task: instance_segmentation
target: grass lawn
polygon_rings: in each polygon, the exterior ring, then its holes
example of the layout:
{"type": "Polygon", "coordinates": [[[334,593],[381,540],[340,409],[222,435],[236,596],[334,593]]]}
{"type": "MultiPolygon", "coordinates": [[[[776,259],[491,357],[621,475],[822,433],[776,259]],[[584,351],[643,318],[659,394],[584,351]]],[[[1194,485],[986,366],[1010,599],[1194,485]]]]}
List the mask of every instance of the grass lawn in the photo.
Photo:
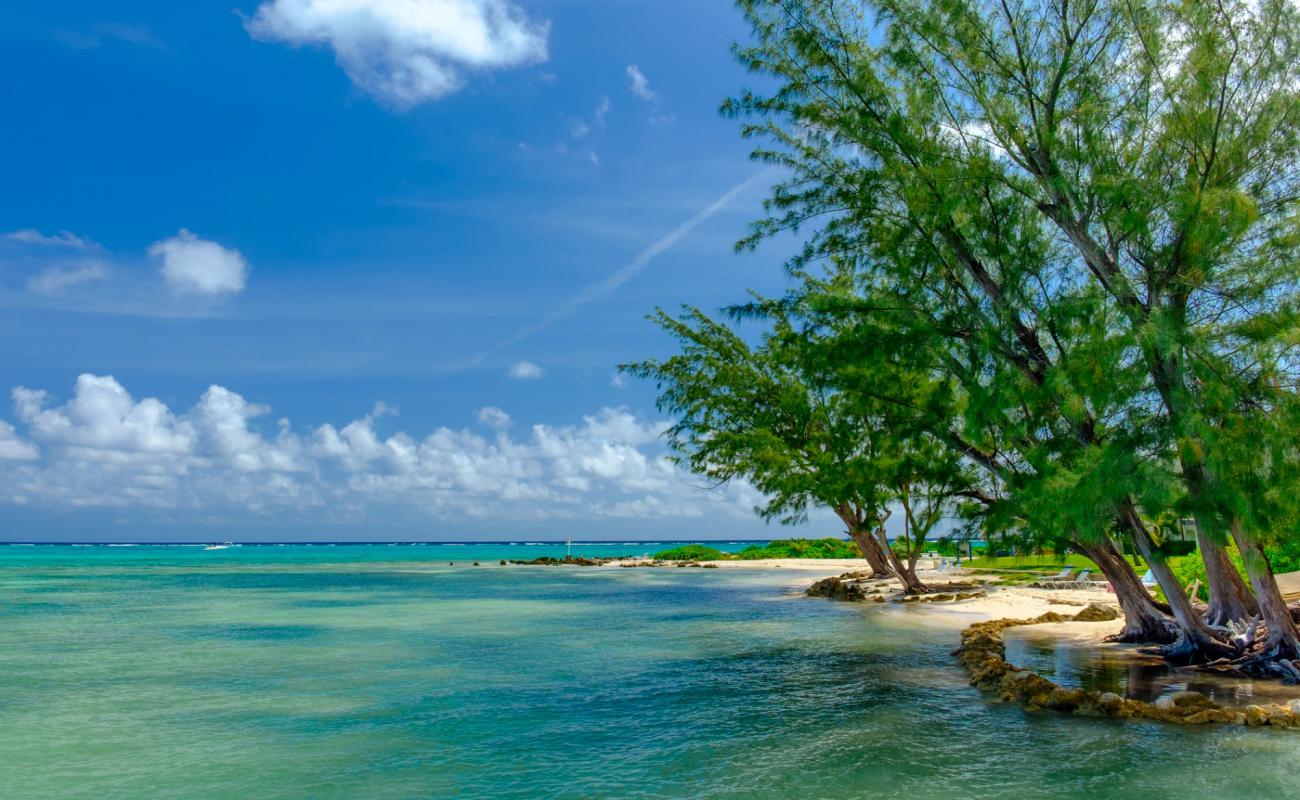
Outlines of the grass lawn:
{"type": "MultiPolygon", "coordinates": [[[[1038,555],[1007,557],[977,558],[969,561],[963,560],[962,567],[974,569],[1019,570],[1039,572],[1048,571],[1058,572],[1068,565],[1076,570],[1089,569],[1098,572],[1098,568],[1091,560],[1079,555],[1071,554],[1069,555],[1038,555]]],[[[1134,557],[1128,557],[1129,562],[1137,568],[1145,568],[1144,562],[1134,557]]]]}

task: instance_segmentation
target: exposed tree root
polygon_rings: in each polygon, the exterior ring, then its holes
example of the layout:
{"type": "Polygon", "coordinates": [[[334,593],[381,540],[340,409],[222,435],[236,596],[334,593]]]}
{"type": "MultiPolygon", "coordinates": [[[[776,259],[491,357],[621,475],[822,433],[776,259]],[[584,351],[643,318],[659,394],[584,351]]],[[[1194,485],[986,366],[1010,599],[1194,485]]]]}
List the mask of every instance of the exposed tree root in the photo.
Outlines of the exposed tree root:
{"type": "Polygon", "coordinates": [[[1069,621],[1073,618],[1050,612],[1033,619],[1006,619],[974,624],[962,632],[962,645],[954,653],[968,672],[971,684],[985,691],[998,692],[1000,699],[1019,703],[1029,710],[1050,709],[1078,715],[1149,719],[1181,724],[1231,723],[1244,725],[1300,728],[1300,700],[1287,705],[1251,705],[1244,708],[1225,707],[1197,692],[1180,692],[1154,703],[1123,698],[1114,693],[1065,688],[1042,677],[1006,662],[1002,631],[1010,627],[1043,623],[1069,621]]]}
{"type": "Polygon", "coordinates": [[[1184,636],[1172,644],[1162,647],[1142,648],[1141,652],[1160,656],[1176,664],[1210,671],[1253,677],[1277,678],[1291,684],[1300,684],[1300,660],[1268,636],[1268,630],[1259,614],[1244,623],[1230,622],[1221,629],[1227,636],[1227,643],[1215,642],[1212,649],[1190,644],[1184,636]],[[1211,653],[1218,653],[1213,657],[1207,657],[1211,653]]]}
{"type": "Polygon", "coordinates": [[[1178,637],[1170,644],[1157,647],[1141,648],[1140,652],[1159,656],[1174,664],[1183,666],[1201,664],[1226,658],[1232,658],[1238,655],[1238,650],[1230,644],[1207,636],[1190,637],[1185,631],[1180,631],[1178,637]]]}
{"type": "Polygon", "coordinates": [[[1126,621],[1126,626],[1120,633],[1105,637],[1105,641],[1109,642],[1129,644],[1168,644],[1176,641],[1178,634],[1178,628],[1172,620],[1150,620],[1141,625],[1133,626],[1126,621]]]}

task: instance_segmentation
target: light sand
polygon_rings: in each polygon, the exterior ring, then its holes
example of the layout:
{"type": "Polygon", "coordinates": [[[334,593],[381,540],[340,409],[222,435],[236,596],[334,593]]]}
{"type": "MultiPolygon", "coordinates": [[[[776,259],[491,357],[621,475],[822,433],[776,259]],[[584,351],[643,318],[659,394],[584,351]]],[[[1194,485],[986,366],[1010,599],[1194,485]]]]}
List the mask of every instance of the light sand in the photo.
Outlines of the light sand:
{"type": "MultiPolygon", "coordinates": [[[[924,620],[923,624],[948,627],[964,627],[977,622],[1005,618],[1031,618],[1050,611],[1071,616],[1090,603],[1118,606],[1115,595],[1107,590],[1107,584],[1098,582],[1096,588],[1048,590],[1019,586],[985,585],[986,597],[953,602],[907,604],[907,610],[924,620]]],[[[791,590],[802,590],[824,578],[857,571],[870,572],[870,565],[863,559],[786,559],[734,560],[704,562],[722,569],[782,569],[791,572],[790,580],[781,582],[791,590]]],[[[994,579],[990,574],[949,568],[943,571],[924,568],[917,571],[921,581],[941,587],[948,582],[969,582],[994,579]]],[[[1120,621],[1100,623],[1073,623],[1042,627],[1099,640],[1123,627],[1120,621]]],[[[918,562],[918,567],[931,567],[931,562],[918,562]]]]}
{"type": "MultiPolygon", "coordinates": [[[[952,603],[923,604],[930,616],[964,626],[993,619],[1014,618],[1032,618],[1048,612],[1070,615],[1076,614],[1088,604],[1095,603],[1119,607],[1115,595],[1107,591],[1102,584],[1100,588],[1057,590],[1035,589],[1023,586],[986,586],[987,597],[952,603]]],[[[1103,636],[1118,631],[1123,624],[1119,621],[1098,624],[1108,626],[1103,636]]]]}

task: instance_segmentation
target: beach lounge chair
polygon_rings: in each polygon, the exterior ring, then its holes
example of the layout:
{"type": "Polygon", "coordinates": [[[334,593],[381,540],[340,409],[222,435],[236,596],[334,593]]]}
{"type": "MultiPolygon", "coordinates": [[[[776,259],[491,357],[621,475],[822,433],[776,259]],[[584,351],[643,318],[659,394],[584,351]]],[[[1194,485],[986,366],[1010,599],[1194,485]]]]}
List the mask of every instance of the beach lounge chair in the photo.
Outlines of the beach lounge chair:
{"type": "Polygon", "coordinates": [[[1033,588],[1058,588],[1057,584],[1070,580],[1074,573],[1074,568],[1067,566],[1058,574],[1032,584],[1033,588]]]}
{"type": "Polygon", "coordinates": [[[1073,581],[1064,581],[1059,588],[1087,588],[1090,584],[1089,577],[1092,571],[1088,569],[1083,569],[1073,581]]]}
{"type": "Polygon", "coordinates": [[[1075,589],[1088,588],[1092,583],[1089,579],[1092,570],[1084,569],[1077,576],[1072,579],[1047,581],[1040,585],[1040,588],[1057,589],[1075,589]]]}

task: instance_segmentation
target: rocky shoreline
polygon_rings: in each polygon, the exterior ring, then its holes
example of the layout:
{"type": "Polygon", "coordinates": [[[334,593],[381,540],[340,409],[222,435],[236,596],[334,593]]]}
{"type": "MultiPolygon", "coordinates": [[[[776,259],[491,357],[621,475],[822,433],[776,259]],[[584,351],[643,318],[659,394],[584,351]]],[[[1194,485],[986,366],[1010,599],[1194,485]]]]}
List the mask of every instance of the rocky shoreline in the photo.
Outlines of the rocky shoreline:
{"type": "Polygon", "coordinates": [[[932,584],[928,593],[908,594],[897,589],[897,582],[889,578],[872,577],[870,572],[852,572],[819,580],[806,590],[805,594],[810,597],[821,597],[850,602],[896,603],[953,602],[986,597],[987,593],[979,583],[962,583],[932,584]]]}
{"type": "Polygon", "coordinates": [[[543,566],[585,566],[654,567],[669,567],[718,568],[716,564],[696,561],[663,561],[630,556],[612,557],[573,557],[557,558],[544,556],[527,560],[501,560],[500,565],[543,566]]]}
{"type": "Polygon", "coordinates": [[[1016,702],[1029,710],[1048,709],[1085,716],[1146,719],[1188,725],[1216,723],[1291,728],[1300,728],[1300,699],[1287,704],[1251,705],[1239,708],[1220,705],[1202,693],[1190,691],[1178,692],[1154,703],[1124,698],[1115,693],[1066,688],[1030,671],[1019,668],[1005,660],[1005,647],[1002,632],[1010,627],[1074,621],[1101,621],[1118,618],[1118,610],[1093,603],[1074,616],[1050,612],[1031,619],[1001,619],[973,624],[962,632],[960,647],[953,653],[969,674],[970,684],[984,691],[997,693],[1001,701],[1016,702]]]}

